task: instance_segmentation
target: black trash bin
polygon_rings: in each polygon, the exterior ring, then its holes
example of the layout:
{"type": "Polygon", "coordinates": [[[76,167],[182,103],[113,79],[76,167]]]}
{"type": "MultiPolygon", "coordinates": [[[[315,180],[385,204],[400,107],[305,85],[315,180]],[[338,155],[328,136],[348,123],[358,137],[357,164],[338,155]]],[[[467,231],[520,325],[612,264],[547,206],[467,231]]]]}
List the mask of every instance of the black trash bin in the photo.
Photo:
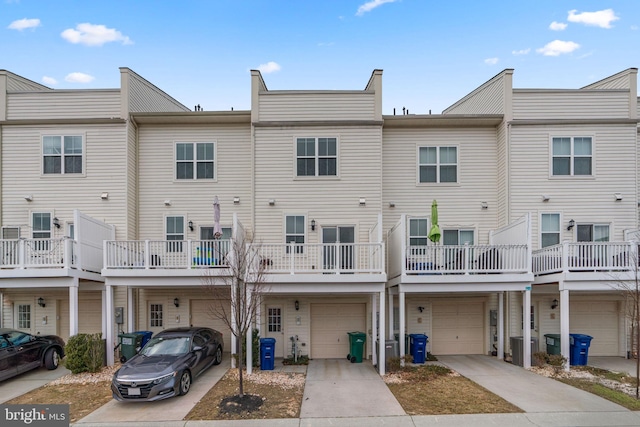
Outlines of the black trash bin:
{"type": "Polygon", "coordinates": [[[274,362],[275,338],[260,338],[260,364],[261,370],[274,370],[274,362]]]}

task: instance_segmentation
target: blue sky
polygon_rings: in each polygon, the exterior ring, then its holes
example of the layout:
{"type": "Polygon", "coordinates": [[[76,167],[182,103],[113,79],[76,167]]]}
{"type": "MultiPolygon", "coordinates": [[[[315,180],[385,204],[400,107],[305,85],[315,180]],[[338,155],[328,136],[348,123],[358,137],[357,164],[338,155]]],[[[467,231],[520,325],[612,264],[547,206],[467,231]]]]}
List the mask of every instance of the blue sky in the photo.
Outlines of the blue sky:
{"type": "Polygon", "coordinates": [[[505,68],[515,68],[514,86],[520,88],[578,88],[630,67],[640,67],[640,0],[591,1],[587,0],[318,0],[90,0],[0,0],[0,67],[53,88],[119,88],[119,67],[129,67],[191,109],[198,103],[206,110],[250,109],[250,69],[261,69],[268,89],[363,89],[374,68],[383,69],[383,114],[404,108],[415,114],[438,113],[505,68]]]}

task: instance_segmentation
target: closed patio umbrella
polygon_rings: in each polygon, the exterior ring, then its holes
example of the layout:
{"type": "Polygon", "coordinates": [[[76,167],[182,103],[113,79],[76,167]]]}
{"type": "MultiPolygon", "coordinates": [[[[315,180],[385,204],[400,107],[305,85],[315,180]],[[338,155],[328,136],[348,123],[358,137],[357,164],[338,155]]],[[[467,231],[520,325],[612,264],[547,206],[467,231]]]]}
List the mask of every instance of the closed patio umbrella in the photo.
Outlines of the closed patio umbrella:
{"type": "Polygon", "coordinates": [[[432,224],[429,232],[428,237],[431,241],[435,243],[439,242],[441,236],[441,232],[438,223],[438,218],[437,201],[434,199],[432,203],[431,210],[431,220],[432,224]]]}
{"type": "Polygon", "coordinates": [[[219,239],[222,235],[222,229],[220,223],[220,205],[219,201],[218,196],[215,196],[214,199],[213,203],[214,209],[214,222],[213,235],[214,239],[219,239]]]}

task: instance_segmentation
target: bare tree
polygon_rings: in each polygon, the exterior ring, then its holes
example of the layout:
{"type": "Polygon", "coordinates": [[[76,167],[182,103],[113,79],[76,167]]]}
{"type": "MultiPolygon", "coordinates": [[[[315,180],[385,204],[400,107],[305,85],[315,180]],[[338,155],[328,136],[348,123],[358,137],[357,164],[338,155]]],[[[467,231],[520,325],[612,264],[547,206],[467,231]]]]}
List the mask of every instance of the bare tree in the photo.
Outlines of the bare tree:
{"type": "MultiPolygon", "coordinates": [[[[239,397],[244,397],[243,380],[243,366],[244,355],[242,343],[246,342],[247,335],[252,333],[265,294],[268,290],[265,280],[265,269],[268,264],[261,256],[260,246],[245,236],[236,236],[230,240],[226,259],[228,266],[224,268],[207,270],[203,278],[203,285],[214,298],[215,302],[209,309],[209,316],[221,320],[230,330],[237,340],[237,348],[232,350],[232,357],[237,354],[237,366],[239,378],[239,397]]],[[[221,244],[226,241],[216,241],[221,244]]]]}

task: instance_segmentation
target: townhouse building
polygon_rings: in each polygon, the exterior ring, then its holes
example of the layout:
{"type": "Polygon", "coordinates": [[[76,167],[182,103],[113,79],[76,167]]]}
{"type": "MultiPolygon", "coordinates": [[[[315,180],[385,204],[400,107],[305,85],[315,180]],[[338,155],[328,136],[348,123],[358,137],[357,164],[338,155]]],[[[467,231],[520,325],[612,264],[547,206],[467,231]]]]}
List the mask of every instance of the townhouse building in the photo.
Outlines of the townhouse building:
{"type": "MultiPolygon", "coordinates": [[[[398,339],[400,354],[408,353],[405,334],[423,333],[430,337],[427,349],[434,354],[492,354],[501,359],[512,352],[510,337],[535,338],[544,351],[544,334],[561,333],[562,353],[568,356],[570,331],[594,336],[590,354],[624,356],[630,351],[627,287],[634,281],[638,231],[637,69],[629,69],[578,90],[513,89],[513,70],[504,70],[440,114],[382,115],[382,70],[374,70],[363,90],[269,90],[259,71],[251,71],[251,109],[247,111],[191,111],[129,69],[123,68],[119,90],[60,91],[50,89],[6,71],[0,72],[0,122],[2,150],[2,225],[0,285],[3,326],[68,337],[78,332],[103,332],[109,347],[116,345],[118,332],[206,324],[223,331],[228,351],[237,344],[224,323],[210,314],[219,301],[212,289],[228,292],[234,242],[246,240],[261,259],[267,290],[257,324],[261,336],[276,338],[276,358],[302,353],[312,358],[344,358],[349,352],[348,331],[363,331],[366,335],[365,355],[375,362],[384,355],[386,339],[398,339]],[[214,239],[214,200],[219,205],[221,235],[214,239]],[[437,223],[441,238],[429,240],[429,230],[437,223]],[[437,222],[431,205],[437,203],[437,222]]],[[[524,366],[529,364],[531,348],[523,344],[524,366]]]]}

